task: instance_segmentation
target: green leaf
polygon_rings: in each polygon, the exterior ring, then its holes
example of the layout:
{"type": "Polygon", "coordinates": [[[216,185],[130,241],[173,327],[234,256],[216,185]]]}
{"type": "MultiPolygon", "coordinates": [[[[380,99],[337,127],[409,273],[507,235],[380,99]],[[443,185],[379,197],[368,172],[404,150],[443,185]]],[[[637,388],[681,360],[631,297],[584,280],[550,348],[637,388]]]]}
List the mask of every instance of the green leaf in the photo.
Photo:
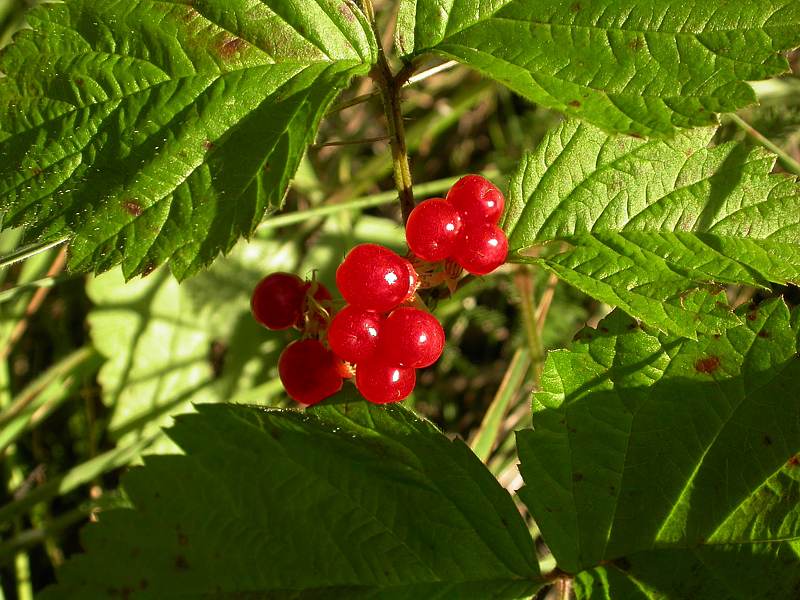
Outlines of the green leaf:
{"type": "Polygon", "coordinates": [[[355,391],[342,393],[334,403],[303,413],[229,405],[200,405],[197,414],[180,416],[169,434],[187,454],[147,457],[145,467],[130,471],[122,482],[134,508],[101,514],[99,524],[86,527],[84,539],[88,554],[72,559],[60,573],[60,583],[43,598],[103,598],[129,594],[138,598],[190,597],[349,598],[530,598],[541,584],[533,543],[512,499],[461,441],[450,441],[431,425],[399,406],[377,407],[361,401],[349,402],[355,391]]]}
{"type": "Polygon", "coordinates": [[[717,332],[738,322],[729,315],[690,310],[685,297],[687,291],[715,284],[745,284],[767,288],[769,283],[800,282],[800,213],[797,209],[799,189],[795,178],[769,174],[776,158],[765,151],[730,143],[708,148],[714,129],[684,131],[668,141],[646,140],[610,136],[589,125],[570,120],[549,133],[538,148],[524,157],[510,183],[509,204],[504,224],[513,260],[539,262],[579,289],[661,329],[692,337],[698,332],[717,332]],[[554,247],[557,252],[537,258],[513,257],[516,251],[560,241],[554,247]]]}
{"type": "Polygon", "coordinates": [[[550,354],[542,377],[542,391],[534,396],[533,430],[519,431],[517,441],[525,487],[519,491],[561,568],[572,573],[595,569],[580,576],[581,585],[594,591],[579,597],[646,598],[751,598],[749,590],[758,589],[757,597],[790,597],[782,592],[800,583],[800,559],[783,543],[800,540],[800,406],[796,401],[800,391],[799,312],[792,315],[780,299],[739,310],[744,325],[726,330],[725,335],[701,335],[696,342],[640,329],[637,323],[618,310],[593,329],[583,330],[574,349],[550,354]],[[759,566],[772,560],[789,561],[782,571],[773,565],[766,572],[759,566]],[[603,588],[615,591],[603,596],[603,588]]]}
{"type": "Polygon", "coordinates": [[[575,593],[577,600],[591,599],[636,600],[694,599],[699,600],[771,600],[779,598],[795,598],[800,587],[800,558],[787,542],[756,545],[714,546],[683,550],[656,550],[632,555],[607,567],[601,567],[579,574],[575,579],[575,593]]]}
{"type": "Polygon", "coordinates": [[[650,136],[672,134],[676,127],[694,127],[716,123],[715,113],[732,111],[756,102],[754,91],[745,81],[765,79],[788,70],[787,61],[777,53],[800,45],[800,5],[794,0],[688,0],[680,3],[663,0],[603,0],[597,1],[531,0],[403,0],[398,24],[397,43],[407,57],[432,52],[463,62],[537,103],[592,122],[605,130],[650,136]]]}
{"type": "MultiPolygon", "coordinates": [[[[295,243],[257,239],[237,246],[229,256],[216,262],[210,269],[178,284],[164,267],[149,276],[126,283],[118,269],[90,280],[87,291],[95,305],[88,317],[93,345],[107,358],[97,378],[103,389],[103,400],[112,412],[109,428],[112,436],[119,444],[126,445],[171,423],[171,416],[191,410],[192,403],[226,401],[243,392],[251,402],[264,402],[270,398],[263,386],[272,383],[274,397],[280,390],[275,371],[279,353],[289,340],[286,334],[269,332],[254,321],[250,313],[249,297],[257,282],[270,271],[295,270],[298,256],[295,243]]],[[[174,444],[163,438],[155,448],[159,453],[174,450],[174,444]]]]}
{"type": "Polygon", "coordinates": [[[174,274],[181,279],[209,264],[221,252],[228,252],[241,236],[249,236],[265,214],[281,206],[288,185],[328,105],[354,74],[365,74],[375,57],[374,39],[360,11],[349,1],[323,0],[299,0],[211,0],[204,2],[149,0],[113,1],[69,0],[32,10],[27,20],[33,29],[21,31],[0,58],[0,69],[8,75],[0,81],[0,195],[6,215],[5,226],[28,224],[29,236],[46,239],[70,236],[70,268],[103,271],[121,262],[127,279],[169,260],[174,274]]]}

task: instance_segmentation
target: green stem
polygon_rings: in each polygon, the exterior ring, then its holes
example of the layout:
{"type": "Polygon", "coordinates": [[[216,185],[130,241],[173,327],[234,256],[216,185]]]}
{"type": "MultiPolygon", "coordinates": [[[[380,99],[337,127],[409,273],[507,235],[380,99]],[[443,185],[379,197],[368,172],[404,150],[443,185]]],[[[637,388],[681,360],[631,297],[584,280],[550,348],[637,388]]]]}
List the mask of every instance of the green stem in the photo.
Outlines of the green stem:
{"type": "Polygon", "coordinates": [[[393,171],[395,186],[398,192],[403,221],[406,222],[415,205],[412,180],[403,121],[400,92],[403,82],[393,74],[380,42],[381,37],[377,27],[372,0],[362,0],[365,12],[371,24],[378,47],[378,61],[371,74],[380,91],[387,121],[392,153],[393,171]]]}
{"type": "Polygon", "coordinates": [[[530,352],[534,383],[539,388],[542,369],[545,356],[538,325],[536,302],[534,296],[533,274],[531,268],[526,265],[520,265],[515,273],[514,282],[520,296],[522,321],[530,352]]]}
{"type": "MultiPolygon", "coordinates": [[[[16,582],[17,598],[21,600],[33,600],[33,592],[29,556],[25,551],[21,550],[14,554],[14,570],[16,582]]],[[[17,460],[16,446],[11,446],[5,458],[10,474],[7,486],[8,492],[12,493],[25,483],[25,475],[17,460]]],[[[0,361],[0,408],[5,408],[11,401],[11,382],[8,361],[4,359],[0,361]]],[[[24,513],[19,513],[4,521],[0,520],[0,523],[6,522],[12,525],[15,534],[19,534],[23,529],[23,519],[24,513]]]]}
{"type": "Polygon", "coordinates": [[[373,143],[390,140],[390,136],[376,136],[378,137],[365,138],[350,140],[334,140],[312,145],[311,149],[319,149],[327,147],[358,145],[373,143]]]}
{"type": "Polygon", "coordinates": [[[515,353],[491,404],[483,418],[477,433],[469,444],[474,453],[486,464],[491,454],[501,441],[500,437],[504,430],[503,423],[505,416],[512,405],[529,372],[530,362],[530,354],[527,348],[518,348],[515,353]]]}
{"type": "MultiPolygon", "coordinates": [[[[397,75],[398,80],[402,83],[403,87],[413,85],[430,77],[450,69],[459,64],[457,61],[449,61],[430,68],[417,74],[407,73],[405,70],[397,75]]],[[[326,112],[326,117],[349,108],[364,103],[381,94],[377,90],[357,96],[345,101],[336,104],[326,112]]]]}
{"type": "Polygon", "coordinates": [[[8,267],[32,257],[43,252],[45,252],[68,241],[67,237],[57,240],[40,244],[35,244],[24,247],[13,252],[12,253],[0,258],[0,269],[8,267]]]}
{"type": "Polygon", "coordinates": [[[728,116],[735,124],[758,143],[777,155],[784,166],[790,171],[800,176],[800,163],[793,158],[785,151],[762,134],[736,114],[732,113],[728,116]]]}
{"type": "MultiPolygon", "coordinates": [[[[312,219],[339,213],[366,209],[389,204],[397,200],[397,195],[395,191],[374,194],[346,202],[330,204],[302,211],[291,212],[266,219],[259,227],[259,230],[275,229],[312,219]]],[[[446,191],[459,180],[461,176],[457,176],[426,182],[417,186],[417,191],[422,195],[434,194],[446,191]]],[[[491,169],[482,173],[485,177],[492,179],[498,175],[497,170],[491,169]]],[[[0,293],[0,301],[2,298],[2,293],[0,293]]]]}

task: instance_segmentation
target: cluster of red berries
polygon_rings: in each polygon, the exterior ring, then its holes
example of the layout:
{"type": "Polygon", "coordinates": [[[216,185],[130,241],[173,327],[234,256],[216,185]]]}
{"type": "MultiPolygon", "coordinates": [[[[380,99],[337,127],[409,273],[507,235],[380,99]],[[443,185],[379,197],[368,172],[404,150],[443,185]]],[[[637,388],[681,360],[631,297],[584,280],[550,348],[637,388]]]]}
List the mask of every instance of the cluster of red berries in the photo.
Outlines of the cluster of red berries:
{"type": "Polygon", "coordinates": [[[410,250],[418,257],[431,262],[451,260],[472,274],[483,275],[491,272],[505,262],[508,246],[506,235],[497,225],[504,209],[504,198],[499,189],[486,179],[477,175],[469,175],[460,179],[449,191],[446,198],[435,198],[424,201],[411,212],[406,227],[406,238],[410,250]]]}
{"type": "MultiPolygon", "coordinates": [[[[334,314],[331,293],[317,281],[305,282],[291,273],[274,273],[263,279],[254,290],[250,306],[256,320],[269,329],[278,330],[294,327],[302,331],[302,339],[290,343],[281,354],[278,365],[279,376],[289,396],[305,405],[315,404],[340,390],[344,379],[355,377],[355,386],[368,401],[379,404],[404,400],[416,385],[416,369],[429,366],[438,360],[444,347],[445,333],[436,318],[417,306],[422,304],[416,294],[418,289],[439,283],[432,277],[423,282],[412,262],[388,249],[374,244],[361,244],[350,251],[336,272],[336,284],[347,305],[334,314]]],[[[431,271],[429,265],[449,261],[474,274],[487,274],[506,261],[507,239],[497,225],[504,207],[504,198],[495,186],[480,176],[471,175],[461,179],[449,192],[446,199],[436,198],[425,201],[411,212],[406,233],[413,260],[424,272],[431,271]]]]}

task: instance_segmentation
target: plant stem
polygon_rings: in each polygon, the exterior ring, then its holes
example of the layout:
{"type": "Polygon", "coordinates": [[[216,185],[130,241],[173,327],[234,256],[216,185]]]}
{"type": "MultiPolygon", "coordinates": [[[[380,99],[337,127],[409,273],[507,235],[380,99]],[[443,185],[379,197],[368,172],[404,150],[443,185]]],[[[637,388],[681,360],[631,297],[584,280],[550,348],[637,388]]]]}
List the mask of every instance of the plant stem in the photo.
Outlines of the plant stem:
{"type": "MultiPolygon", "coordinates": [[[[49,288],[45,287],[40,287],[33,295],[26,309],[23,317],[19,320],[9,336],[6,346],[0,350],[0,359],[5,360],[10,354],[15,344],[24,334],[28,326],[29,318],[36,313],[45,299],[49,292],[49,288]]],[[[58,253],[45,277],[54,277],[62,271],[66,262],[66,251],[63,247],[59,253],[58,253]]]]}
{"type": "Polygon", "coordinates": [[[39,244],[30,245],[17,250],[10,254],[0,258],[0,269],[8,267],[32,257],[64,243],[70,239],[66,237],[58,240],[39,244]]]}
{"type": "Polygon", "coordinates": [[[310,148],[317,149],[334,146],[344,146],[366,144],[389,140],[390,136],[380,136],[376,137],[350,140],[336,140],[315,144],[310,148]]]}
{"type": "MultiPolygon", "coordinates": [[[[413,85],[430,77],[450,69],[459,64],[457,61],[449,61],[430,68],[417,74],[406,73],[405,68],[397,77],[404,87],[413,85]]],[[[349,108],[364,103],[381,94],[378,90],[359,95],[335,105],[326,112],[326,117],[349,108]]]]}
{"type": "Polygon", "coordinates": [[[415,205],[413,192],[413,188],[403,123],[400,91],[402,87],[402,81],[394,76],[380,42],[381,37],[377,27],[372,0],[362,0],[363,7],[372,27],[378,47],[378,61],[371,74],[380,91],[387,120],[392,154],[394,182],[398,192],[403,221],[406,222],[415,205]]]}
{"type": "MultiPolygon", "coordinates": [[[[266,219],[259,227],[259,231],[279,228],[312,219],[339,213],[365,209],[390,204],[396,200],[397,192],[389,191],[366,196],[346,202],[327,204],[306,210],[287,213],[266,219]]],[[[462,176],[456,176],[423,183],[417,186],[417,191],[423,195],[434,194],[444,192],[454,185],[462,176]]],[[[499,175],[496,170],[492,169],[481,172],[486,178],[491,179],[499,175]]],[[[2,301],[4,292],[0,292],[0,301],[2,301]]]]}
{"type": "Polygon", "coordinates": [[[491,454],[501,441],[501,436],[504,432],[503,424],[505,416],[517,397],[529,371],[530,361],[530,354],[527,348],[522,347],[517,349],[489,408],[482,419],[479,429],[469,444],[475,454],[486,464],[491,454]]]}
{"type": "Polygon", "coordinates": [[[545,356],[537,320],[537,310],[534,295],[533,273],[530,267],[526,265],[519,265],[514,276],[514,282],[520,296],[522,320],[528,343],[533,371],[533,379],[537,389],[539,389],[541,373],[545,356]]]}
{"type": "Polygon", "coordinates": [[[800,175],[800,163],[793,158],[785,151],[775,144],[736,114],[732,113],[728,116],[735,124],[758,143],[777,155],[780,160],[787,169],[795,174],[800,175]]]}
{"type": "Polygon", "coordinates": [[[555,290],[559,281],[557,275],[551,273],[548,279],[547,286],[540,299],[538,310],[536,317],[539,334],[541,335],[554,296],[555,290]]]}

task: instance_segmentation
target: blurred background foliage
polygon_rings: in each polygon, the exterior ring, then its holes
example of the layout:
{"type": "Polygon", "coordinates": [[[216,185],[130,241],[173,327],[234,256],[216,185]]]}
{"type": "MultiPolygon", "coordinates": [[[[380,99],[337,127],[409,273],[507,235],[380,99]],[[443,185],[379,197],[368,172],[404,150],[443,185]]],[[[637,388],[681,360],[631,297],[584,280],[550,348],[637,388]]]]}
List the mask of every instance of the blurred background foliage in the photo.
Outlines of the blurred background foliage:
{"type": "MultiPolygon", "coordinates": [[[[78,529],[106,507],[125,500],[114,491],[121,471],[144,453],[177,451],[160,432],[173,415],[201,402],[230,402],[289,407],[276,374],[277,357],[292,334],[269,332],[256,325],[249,313],[249,294],[259,279],[275,270],[290,270],[304,277],[316,276],[333,290],[335,269],[350,246],[368,240],[403,251],[403,235],[392,187],[388,142],[354,143],[386,136],[378,97],[331,112],[302,165],[282,213],[266,220],[252,241],[242,243],[207,271],[179,285],[165,268],[125,284],[118,270],[96,277],[64,272],[64,249],[57,247],[0,269],[0,447],[3,483],[0,493],[0,598],[28,598],[53,580],[56,567],[79,546],[78,529]]],[[[579,327],[597,322],[609,309],[537,271],[508,266],[486,278],[469,283],[451,297],[429,298],[429,304],[446,327],[447,345],[441,361],[423,372],[409,405],[438,424],[448,434],[466,439],[508,489],[520,487],[511,432],[527,424],[530,394],[546,350],[567,346],[579,327]]],[[[451,66],[406,88],[404,109],[418,200],[445,193],[456,176],[481,171],[502,187],[522,153],[535,145],[560,116],[526,102],[462,67],[451,66]]],[[[762,105],[742,112],[741,117],[800,161],[800,55],[793,55],[794,75],[756,84],[762,105]]],[[[33,0],[0,0],[0,44],[7,44],[33,0]]],[[[395,2],[379,2],[385,48],[391,45],[395,2]]],[[[718,137],[753,142],[741,125],[724,118],[718,137]]],[[[371,81],[357,80],[338,105],[373,92],[371,81]]],[[[20,231],[0,233],[0,257],[16,250],[20,231]]],[[[734,302],[749,301],[754,290],[730,290],[734,302]]]]}

